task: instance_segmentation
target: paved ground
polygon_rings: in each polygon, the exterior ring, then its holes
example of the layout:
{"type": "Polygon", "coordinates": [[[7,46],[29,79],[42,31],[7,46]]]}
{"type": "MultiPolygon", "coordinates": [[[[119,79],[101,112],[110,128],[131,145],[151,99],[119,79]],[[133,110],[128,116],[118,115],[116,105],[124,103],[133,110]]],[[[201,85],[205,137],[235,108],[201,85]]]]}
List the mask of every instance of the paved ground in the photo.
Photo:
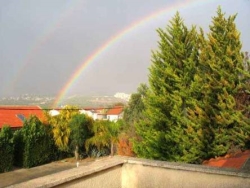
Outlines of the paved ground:
{"type": "MultiPolygon", "coordinates": [[[[4,173],[0,173],[0,188],[23,182],[40,177],[51,174],[66,170],[73,168],[76,168],[76,164],[75,160],[71,159],[66,159],[68,160],[65,160],[54,162],[44,165],[28,169],[22,169],[16,170],[9,172],[4,173]]],[[[85,159],[87,160],[82,160],[79,165],[87,165],[95,161],[93,160],[95,159],[85,159]]]]}

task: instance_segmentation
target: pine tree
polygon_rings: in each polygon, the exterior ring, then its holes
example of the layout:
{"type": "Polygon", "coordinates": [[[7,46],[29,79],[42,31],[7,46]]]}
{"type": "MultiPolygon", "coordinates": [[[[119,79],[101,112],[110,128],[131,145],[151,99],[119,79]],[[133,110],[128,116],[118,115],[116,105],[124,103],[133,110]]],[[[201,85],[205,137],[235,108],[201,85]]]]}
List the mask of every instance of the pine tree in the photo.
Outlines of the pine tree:
{"type": "Polygon", "coordinates": [[[165,30],[161,29],[157,29],[160,39],[158,46],[159,50],[153,52],[152,59],[152,64],[150,68],[149,82],[150,84],[148,95],[145,99],[146,107],[145,116],[147,119],[140,122],[137,126],[137,132],[141,139],[134,141],[134,149],[138,156],[148,158],[175,161],[184,161],[194,163],[200,158],[200,151],[203,146],[201,139],[202,135],[200,125],[194,125],[189,118],[190,109],[195,109],[195,98],[192,97],[193,91],[195,87],[194,81],[196,72],[196,66],[198,59],[197,38],[197,34],[194,27],[190,30],[185,26],[178,12],[170,22],[170,25],[165,30]]]}
{"type": "MultiPolygon", "coordinates": [[[[244,89],[239,90],[235,98],[236,98],[236,101],[237,109],[242,111],[243,114],[248,118],[250,118],[250,92],[249,94],[250,86],[250,82],[249,75],[248,75],[244,77],[249,79],[243,79],[244,85],[244,89]]],[[[245,73],[250,73],[250,62],[249,57],[250,57],[248,52],[246,52],[244,53],[244,57],[243,64],[245,73]]]]}
{"type": "Polygon", "coordinates": [[[234,22],[237,15],[229,16],[227,20],[219,7],[216,15],[213,19],[207,39],[201,34],[199,62],[199,76],[202,87],[201,86],[202,104],[198,107],[207,120],[203,122],[203,133],[205,137],[206,146],[205,151],[207,151],[208,155],[207,157],[218,156],[225,154],[229,149],[235,146],[242,148],[244,148],[246,140],[250,129],[248,121],[241,111],[237,107],[235,98],[240,91],[248,88],[245,88],[244,80],[249,78],[243,66],[243,56],[241,52],[241,48],[240,35],[234,22]]]}
{"type": "Polygon", "coordinates": [[[149,89],[145,98],[145,106],[144,119],[138,123],[136,127],[139,138],[134,141],[134,151],[140,157],[155,159],[174,161],[183,161],[191,163],[198,163],[207,158],[223,155],[235,147],[245,150],[249,137],[250,130],[249,117],[249,107],[239,98],[243,95],[248,96],[250,89],[250,79],[249,68],[241,50],[240,34],[234,22],[236,15],[225,18],[225,14],[218,7],[217,15],[213,18],[209,33],[205,37],[203,29],[198,35],[194,27],[189,31],[178,14],[170,21],[170,24],[165,30],[158,28],[158,33],[160,37],[159,46],[157,51],[153,52],[149,78],[149,89]]]}

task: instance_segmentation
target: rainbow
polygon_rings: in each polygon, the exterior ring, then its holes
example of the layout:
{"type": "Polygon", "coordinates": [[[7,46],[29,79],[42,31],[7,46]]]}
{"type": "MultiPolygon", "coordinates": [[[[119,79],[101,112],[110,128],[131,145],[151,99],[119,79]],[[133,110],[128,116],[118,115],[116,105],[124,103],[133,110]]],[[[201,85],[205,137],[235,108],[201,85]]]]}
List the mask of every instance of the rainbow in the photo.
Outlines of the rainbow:
{"type": "Polygon", "coordinates": [[[133,23],[120,32],[110,38],[101,46],[89,56],[85,59],[84,59],[79,67],[78,67],[76,72],[71,76],[69,80],[64,86],[57,96],[54,102],[52,107],[56,107],[59,106],[60,101],[64,98],[68,91],[71,87],[73,83],[77,80],[82,73],[86,67],[111,46],[122,38],[127,34],[135,29],[140,26],[164,14],[164,13],[191,6],[197,3],[207,2],[208,1],[196,0],[187,0],[182,2],[176,3],[172,5],[157,11],[133,23]]]}

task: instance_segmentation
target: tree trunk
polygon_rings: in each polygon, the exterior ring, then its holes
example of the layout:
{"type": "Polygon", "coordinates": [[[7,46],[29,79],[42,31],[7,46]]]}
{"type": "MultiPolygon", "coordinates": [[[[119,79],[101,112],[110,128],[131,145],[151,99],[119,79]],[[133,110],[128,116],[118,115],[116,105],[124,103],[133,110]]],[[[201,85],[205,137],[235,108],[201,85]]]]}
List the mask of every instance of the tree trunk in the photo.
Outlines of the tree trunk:
{"type": "Polygon", "coordinates": [[[77,162],[79,159],[79,149],[78,145],[76,145],[75,149],[75,153],[74,151],[76,160],[77,162]]]}
{"type": "Polygon", "coordinates": [[[111,156],[115,155],[114,154],[114,145],[112,141],[111,143],[111,156]]]}

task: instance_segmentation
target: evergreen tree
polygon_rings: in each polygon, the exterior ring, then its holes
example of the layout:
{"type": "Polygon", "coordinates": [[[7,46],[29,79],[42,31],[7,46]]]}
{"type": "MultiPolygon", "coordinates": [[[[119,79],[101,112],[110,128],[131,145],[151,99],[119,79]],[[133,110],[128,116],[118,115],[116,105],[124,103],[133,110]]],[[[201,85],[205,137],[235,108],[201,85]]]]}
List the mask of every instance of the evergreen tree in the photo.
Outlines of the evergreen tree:
{"type": "MultiPolygon", "coordinates": [[[[248,92],[250,87],[250,79],[245,79],[244,81],[245,87],[246,88],[239,90],[235,98],[236,98],[236,101],[237,109],[242,111],[243,114],[248,118],[250,118],[250,93],[248,92]]],[[[249,57],[250,57],[248,52],[245,52],[244,57],[243,63],[244,69],[249,75],[250,72],[250,62],[249,57]]],[[[244,76],[247,78],[250,76],[244,76]]]]}
{"type": "Polygon", "coordinates": [[[242,100],[241,96],[248,96],[250,89],[250,79],[248,59],[244,57],[241,51],[240,33],[236,28],[235,22],[236,14],[225,19],[225,15],[218,7],[217,15],[213,18],[207,38],[201,28],[199,35],[194,28],[188,30],[184,24],[178,13],[170,22],[170,26],[166,30],[158,29],[160,38],[158,51],[153,52],[149,78],[150,86],[145,99],[145,105],[144,120],[140,121],[136,127],[139,138],[134,141],[134,150],[139,157],[175,161],[183,161],[193,163],[198,163],[207,158],[223,155],[232,148],[237,147],[245,150],[249,137],[250,128],[249,119],[249,109],[246,102],[248,98],[242,100]]]}
{"type": "Polygon", "coordinates": [[[143,99],[145,98],[148,88],[146,84],[139,84],[141,85],[137,88],[137,92],[132,94],[128,103],[128,104],[124,110],[124,114],[123,118],[126,124],[126,131],[127,131],[132,134],[131,135],[135,136],[135,132],[134,127],[137,122],[143,118],[143,112],[145,109],[145,105],[143,99]]]}
{"type": "Polygon", "coordinates": [[[152,64],[150,68],[149,82],[150,84],[149,91],[145,99],[146,107],[145,115],[146,119],[140,122],[137,126],[137,132],[140,137],[140,139],[134,141],[134,150],[139,157],[143,157],[155,159],[175,161],[197,162],[197,159],[200,158],[200,150],[202,150],[203,144],[201,141],[202,134],[199,125],[194,125],[188,117],[189,115],[189,109],[195,108],[195,98],[192,97],[193,91],[195,87],[194,81],[196,73],[198,57],[197,40],[197,34],[194,27],[189,31],[183,22],[178,12],[170,22],[170,25],[164,30],[159,28],[157,31],[160,37],[159,45],[158,46],[159,50],[153,52],[152,59],[152,64]]]}
{"type": "Polygon", "coordinates": [[[240,34],[237,30],[234,22],[237,15],[229,16],[227,20],[219,7],[216,15],[213,19],[207,39],[202,34],[200,43],[199,76],[201,83],[202,104],[199,106],[203,115],[206,117],[207,121],[203,121],[203,129],[204,135],[207,135],[206,140],[206,150],[208,153],[208,157],[223,155],[232,147],[237,146],[243,148],[250,129],[248,121],[239,109],[237,109],[235,97],[241,91],[247,89],[244,83],[246,79],[250,79],[248,73],[244,70],[243,63],[243,57],[241,50],[240,34]]]}

